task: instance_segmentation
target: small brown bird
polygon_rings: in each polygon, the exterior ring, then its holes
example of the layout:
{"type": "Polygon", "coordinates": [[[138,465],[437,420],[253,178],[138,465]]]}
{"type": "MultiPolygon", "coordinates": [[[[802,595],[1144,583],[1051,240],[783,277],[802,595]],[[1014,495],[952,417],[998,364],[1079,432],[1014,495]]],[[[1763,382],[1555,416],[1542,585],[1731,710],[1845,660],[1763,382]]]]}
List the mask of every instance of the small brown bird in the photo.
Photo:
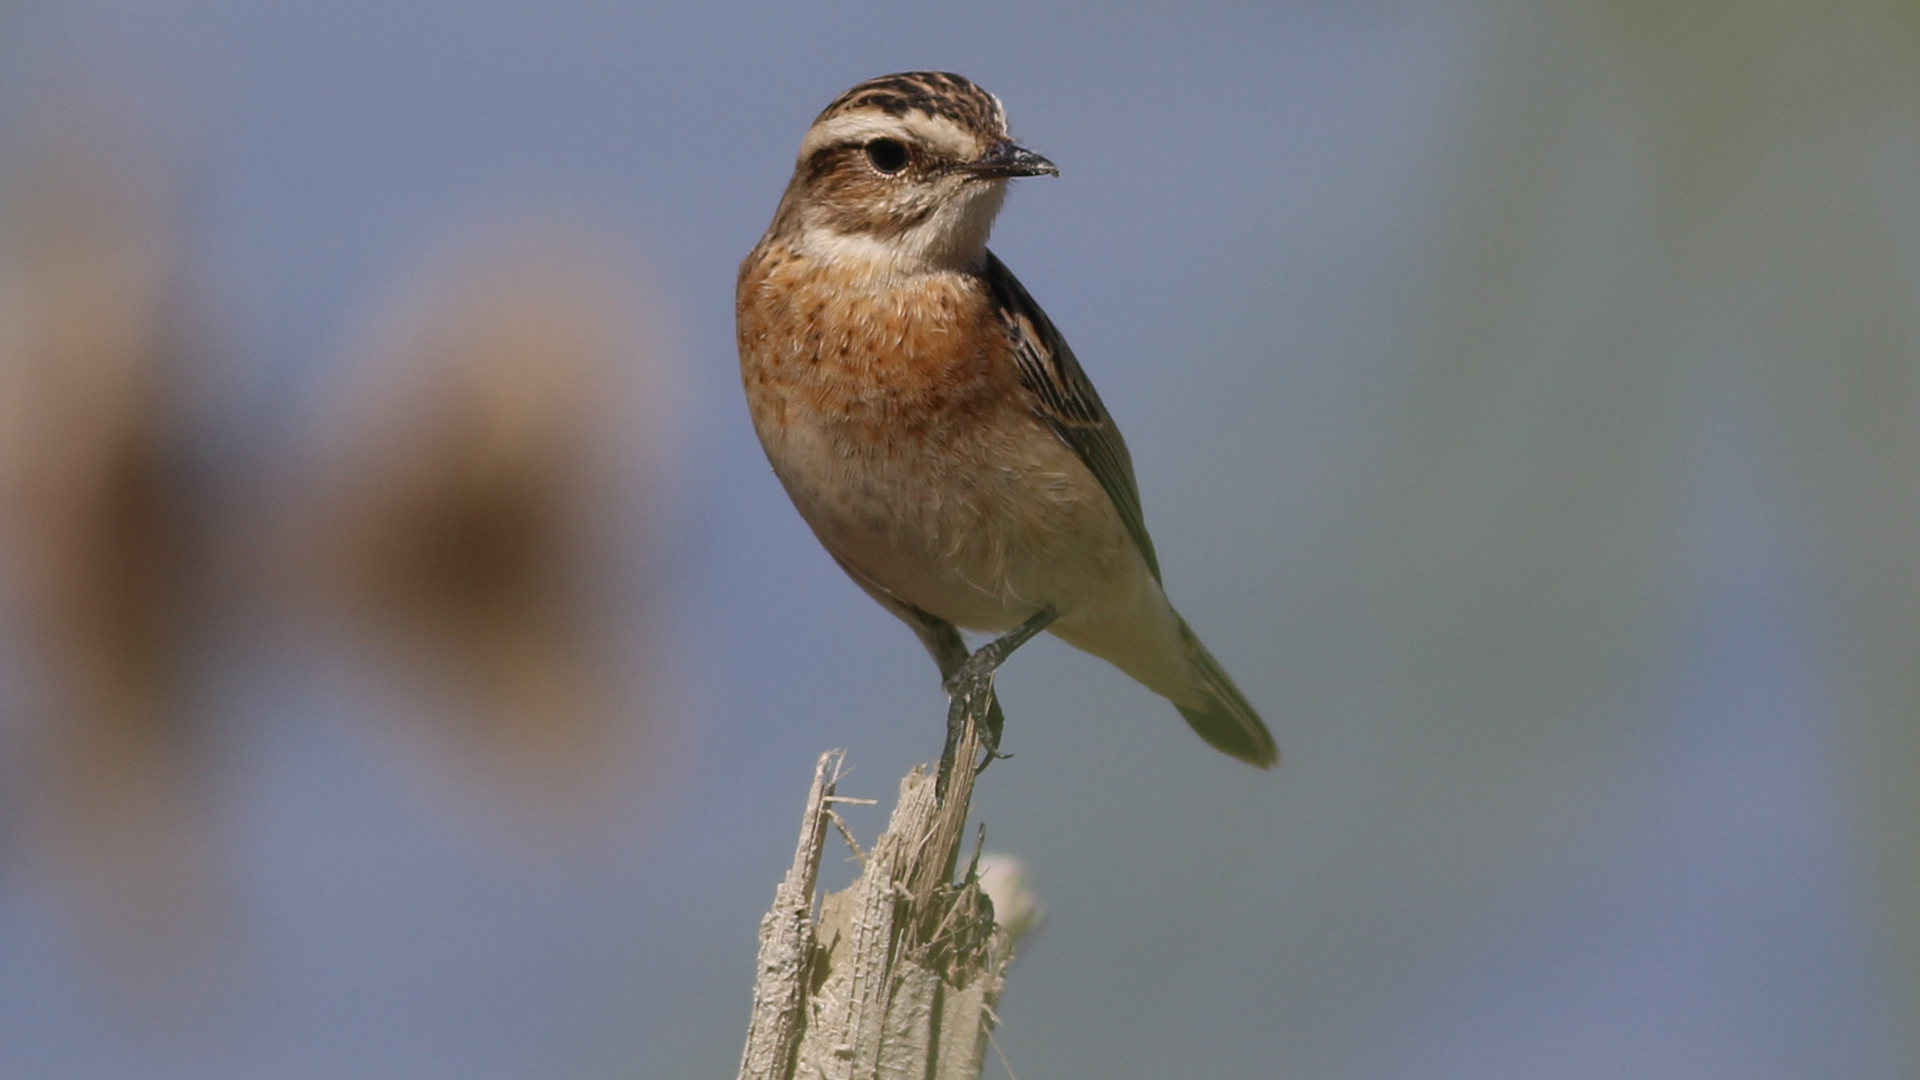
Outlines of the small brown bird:
{"type": "MultiPolygon", "coordinates": [[[[1035,301],[985,244],[1011,178],[1059,174],[1053,163],[1011,141],[1001,101],[958,74],[915,71],[876,78],[847,90],[820,114],[803,140],[796,168],[767,233],[742,264],[737,291],[738,344],[751,416],[774,471],[821,542],[856,583],[915,630],[936,660],[950,694],[989,692],[992,667],[1041,628],[1109,662],[1173,702],[1198,735],[1227,754],[1265,768],[1278,762],[1275,743],[1257,713],[1166,599],[1125,442],[1070,348],[1035,301]],[[1005,635],[970,657],[956,627],[1005,635]]],[[[997,708],[987,724],[997,742],[997,708]]]]}

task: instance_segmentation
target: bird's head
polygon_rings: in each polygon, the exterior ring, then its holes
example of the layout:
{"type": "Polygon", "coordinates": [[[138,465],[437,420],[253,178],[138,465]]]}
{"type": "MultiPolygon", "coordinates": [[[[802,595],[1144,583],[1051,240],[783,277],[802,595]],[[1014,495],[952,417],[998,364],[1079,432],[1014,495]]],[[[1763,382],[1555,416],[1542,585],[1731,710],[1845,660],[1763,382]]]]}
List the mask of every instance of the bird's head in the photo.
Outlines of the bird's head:
{"type": "Polygon", "coordinates": [[[897,271],[978,263],[1010,177],[1059,175],[1051,161],[1012,142],[1001,101],[967,79],[947,72],[913,72],[878,77],[850,88],[823,111],[806,134],[781,213],[803,247],[828,258],[865,260],[897,271]]]}

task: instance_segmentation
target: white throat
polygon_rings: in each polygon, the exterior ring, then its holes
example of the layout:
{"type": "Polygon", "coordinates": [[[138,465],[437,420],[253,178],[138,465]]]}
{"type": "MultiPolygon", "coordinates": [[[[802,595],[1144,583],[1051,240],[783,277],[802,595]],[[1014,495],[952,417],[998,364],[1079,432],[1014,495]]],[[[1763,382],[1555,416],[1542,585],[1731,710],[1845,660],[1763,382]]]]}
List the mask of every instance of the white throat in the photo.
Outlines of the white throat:
{"type": "Polygon", "coordinates": [[[971,184],[960,198],[949,199],[922,221],[893,237],[884,238],[865,232],[845,232],[819,222],[805,221],[798,246],[809,256],[849,269],[862,268],[875,275],[890,276],[975,268],[983,264],[986,245],[993,222],[1005,199],[1006,181],[971,184]]]}

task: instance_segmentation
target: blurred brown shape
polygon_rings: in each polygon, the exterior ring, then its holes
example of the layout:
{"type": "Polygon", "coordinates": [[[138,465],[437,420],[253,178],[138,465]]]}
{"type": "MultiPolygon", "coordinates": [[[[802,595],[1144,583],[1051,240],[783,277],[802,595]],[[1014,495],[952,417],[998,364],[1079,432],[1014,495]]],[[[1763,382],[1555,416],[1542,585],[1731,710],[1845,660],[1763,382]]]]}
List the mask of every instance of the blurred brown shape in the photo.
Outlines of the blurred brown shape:
{"type": "Polygon", "coordinates": [[[42,137],[24,172],[8,176],[0,215],[0,500],[4,500],[3,541],[27,650],[29,760],[23,772],[31,850],[50,859],[81,931],[103,939],[102,958],[117,977],[174,977],[212,903],[203,831],[192,806],[195,728],[182,681],[195,629],[193,557],[196,510],[181,442],[180,365],[190,349],[175,271],[176,246],[162,199],[133,179],[153,172],[96,127],[72,120],[42,137]]]}
{"type": "Polygon", "coordinates": [[[635,710],[649,733],[658,730],[658,710],[615,708],[624,691],[610,671],[621,646],[612,622],[624,584],[611,548],[620,542],[610,506],[632,500],[623,483],[646,487],[647,446],[619,432],[633,417],[634,381],[655,375],[654,354],[632,309],[640,291],[612,258],[563,228],[550,225],[471,245],[415,277],[349,353],[345,384],[321,428],[310,501],[295,513],[315,595],[407,684],[438,721],[432,728],[434,748],[540,802],[573,799],[607,781],[612,748],[635,710]]]}

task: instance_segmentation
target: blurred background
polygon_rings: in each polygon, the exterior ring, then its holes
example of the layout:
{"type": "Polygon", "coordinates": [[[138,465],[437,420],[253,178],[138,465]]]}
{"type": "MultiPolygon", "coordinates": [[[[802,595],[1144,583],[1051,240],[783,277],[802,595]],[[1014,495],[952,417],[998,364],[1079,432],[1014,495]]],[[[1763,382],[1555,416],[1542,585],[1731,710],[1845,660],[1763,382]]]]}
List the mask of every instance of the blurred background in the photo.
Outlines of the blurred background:
{"type": "Polygon", "coordinates": [[[848,793],[881,797],[939,746],[942,699],[919,644],[832,566],[768,473],[740,402],[731,330],[734,269],[768,222],[810,118],[856,80],[926,66],[964,72],[1004,98],[1018,136],[1064,172],[1015,190],[993,244],[1070,338],[1129,437],[1171,595],[1271,722],[1287,763],[1264,775],[1207,750],[1157,697],[1050,638],[1025,649],[1001,676],[1014,758],[985,774],[975,804],[993,846],[1024,858],[1049,915],[1013,971],[997,1042],[1019,1076],[1894,1078],[1920,1076],[1920,13],[1906,3],[1415,2],[665,8],[568,0],[279,4],[14,0],[0,8],[0,1074],[10,1078],[680,1077],[732,1075],[744,1032],[759,919],[787,862],[815,754],[850,747],[848,793]]]}

